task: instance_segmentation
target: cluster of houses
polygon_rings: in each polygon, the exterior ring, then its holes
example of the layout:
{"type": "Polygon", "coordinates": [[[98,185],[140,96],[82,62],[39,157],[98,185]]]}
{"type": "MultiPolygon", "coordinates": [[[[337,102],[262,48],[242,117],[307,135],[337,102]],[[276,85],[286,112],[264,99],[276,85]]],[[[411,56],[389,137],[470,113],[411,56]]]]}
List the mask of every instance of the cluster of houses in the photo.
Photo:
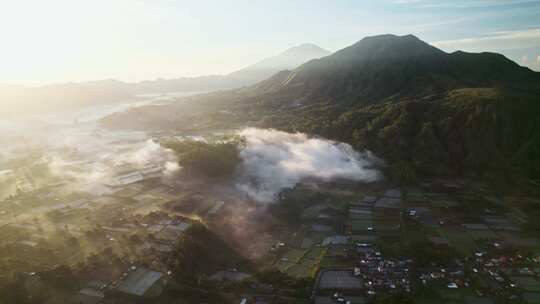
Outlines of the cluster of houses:
{"type": "Polygon", "coordinates": [[[142,223],[141,225],[148,233],[149,238],[138,247],[143,252],[152,250],[164,255],[168,254],[173,251],[176,244],[179,238],[190,225],[190,223],[182,219],[177,219],[163,218],[165,219],[154,220],[154,223],[142,223]]]}
{"type": "Polygon", "coordinates": [[[449,265],[441,266],[424,267],[416,269],[416,273],[421,283],[426,285],[435,282],[440,283],[447,287],[447,288],[454,289],[461,287],[469,287],[470,282],[465,276],[465,268],[463,262],[456,260],[449,265]]]}
{"type": "MultiPolygon", "coordinates": [[[[415,207],[410,207],[409,202],[403,203],[401,189],[391,189],[378,196],[367,196],[348,205],[348,216],[345,220],[344,231],[351,236],[346,238],[329,237],[323,240],[322,246],[337,243],[350,246],[352,240],[356,241],[355,247],[348,250],[347,259],[355,259],[353,269],[322,269],[319,273],[313,293],[314,303],[363,303],[366,298],[381,293],[411,292],[416,284],[457,291],[461,289],[474,290],[475,294],[465,300],[484,300],[495,303],[495,298],[522,301],[526,303],[540,303],[540,258],[526,258],[514,250],[508,250],[524,238],[510,238],[493,242],[493,236],[500,234],[510,236],[521,232],[521,228],[506,215],[487,209],[473,215],[464,215],[470,222],[460,222],[458,218],[443,214],[429,207],[424,198],[420,199],[415,207]],[[374,244],[378,239],[388,240],[390,235],[399,235],[405,222],[410,220],[418,222],[427,229],[433,231],[449,225],[474,237],[476,245],[483,242],[489,243],[484,250],[477,250],[471,258],[455,259],[444,265],[432,265],[428,267],[419,267],[417,262],[406,258],[386,259],[374,244]],[[481,236],[489,236],[485,241],[481,236]],[[347,287],[342,282],[350,282],[347,287]],[[508,240],[509,246],[503,245],[508,240]],[[354,282],[351,277],[359,279],[354,282]]],[[[428,234],[427,238],[434,246],[451,247],[450,240],[442,235],[428,234]]],[[[455,193],[462,188],[458,185],[444,185],[445,193],[455,193]]],[[[447,199],[440,202],[447,208],[459,208],[458,203],[447,199]]]]}
{"type": "Polygon", "coordinates": [[[353,271],[355,276],[361,277],[364,283],[364,287],[367,295],[373,295],[381,291],[390,292],[402,291],[411,292],[410,274],[414,262],[410,259],[394,259],[384,258],[381,253],[372,244],[364,243],[357,243],[356,248],[358,258],[353,271]]]}
{"type": "Polygon", "coordinates": [[[540,297],[540,263],[535,259],[530,257],[526,257],[519,252],[507,249],[505,243],[497,242],[490,242],[486,249],[481,251],[476,252],[473,258],[471,258],[471,267],[470,276],[478,279],[480,283],[477,293],[496,295],[502,296],[511,299],[515,299],[521,296],[533,296],[540,297]]]}
{"type": "MultiPolygon", "coordinates": [[[[95,304],[100,303],[114,304],[119,303],[147,303],[161,294],[166,283],[168,274],[143,267],[137,267],[135,263],[131,261],[131,266],[118,278],[113,278],[106,282],[101,281],[97,282],[91,281],[85,286],[73,300],[73,303],[95,304]]],[[[139,219],[134,219],[135,223],[123,223],[122,227],[117,228],[109,227],[101,227],[118,239],[120,234],[129,235],[136,231],[144,231],[142,240],[138,240],[137,251],[142,260],[153,265],[158,269],[165,270],[154,262],[160,260],[160,256],[165,257],[174,250],[174,246],[182,234],[191,224],[188,220],[159,213],[154,213],[139,219]],[[132,227],[128,231],[124,227],[132,227]]]]}
{"type": "Polygon", "coordinates": [[[355,258],[354,267],[347,269],[343,268],[329,269],[324,269],[320,271],[317,277],[312,298],[316,304],[333,303],[364,303],[368,299],[379,293],[411,292],[411,277],[413,261],[409,259],[398,259],[384,258],[374,245],[367,243],[357,243],[354,254],[355,258]]]}
{"type": "Polygon", "coordinates": [[[83,304],[119,304],[128,303],[132,304],[149,303],[163,292],[167,279],[167,275],[160,272],[141,267],[131,266],[123,274],[120,279],[108,283],[100,281],[90,281],[85,287],[80,290],[78,294],[71,299],[71,303],[83,304]]]}

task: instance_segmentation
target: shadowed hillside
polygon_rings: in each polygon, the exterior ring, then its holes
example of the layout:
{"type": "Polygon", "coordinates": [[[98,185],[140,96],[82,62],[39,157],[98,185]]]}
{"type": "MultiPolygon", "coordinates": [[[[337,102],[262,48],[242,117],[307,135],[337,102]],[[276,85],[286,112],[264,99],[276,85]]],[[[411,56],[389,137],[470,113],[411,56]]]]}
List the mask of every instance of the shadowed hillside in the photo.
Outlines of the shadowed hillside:
{"type": "Polygon", "coordinates": [[[488,53],[477,54],[461,52],[448,54],[410,35],[404,36],[383,35],[366,38],[325,58],[311,61],[288,73],[280,73],[254,87],[259,93],[268,95],[268,99],[276,101],[313,103],[324,102],[370,103],[403,98],[418,97],[445,92],[452,89],[467,87],[506,87],[529,88],[533,86],[537,88],[540,79],[537,73],[518,65],[500,54],[488,53]]]}
{"type": "MultiPolygon", "coordinates": [[[[191,103],[207,107],[203,110],[168,118],[167,128],[190,129],[185,123],[191,119],[199,125],[214,126],[249,124],[311,133],[351,143],[358,148],[370,149],[398,167],[398,171],[410,171],[431,174],[480,174],[486,177],[495,172],[495,176],[510,179],[517,174],[536,178],[540,176],[540,119],[540,74],[519,65],[499,54],[455,52],[448,54],[412,36],[381,35],[366,38],[327,57],[310,61],[291,71],[283,71],[262,82],[247,88],[197,96],[188,99],[191,103]],[[214,115],[223,111],[230,115],[214,115]]],[[[122,125],[137,128],[137,123],[132,123],[130,112],[104,120],[108,126],[122,125]]],[[[153,117],[144,117],[144,126],[163,126],[162,122],[153,117]]],[[[174,112],[174,106],[159,109],[164,113],[174,112]]]]}

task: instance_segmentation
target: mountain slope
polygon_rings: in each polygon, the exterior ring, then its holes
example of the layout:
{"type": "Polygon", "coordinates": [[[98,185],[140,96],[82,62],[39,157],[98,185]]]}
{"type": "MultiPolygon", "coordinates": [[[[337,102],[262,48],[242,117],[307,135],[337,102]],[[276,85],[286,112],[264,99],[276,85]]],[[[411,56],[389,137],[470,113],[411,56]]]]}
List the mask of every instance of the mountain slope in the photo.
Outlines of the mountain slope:
{"type": "Polygon", "coordinates": [[[331,53],[313,44],[303,44],[288,49],[280,54],[262,60],[256,63],[234,72],[224,75],[205,76],[199,77],[155,80],[131,84],[131,91],[138,93],[160,93],[186,91],[210,91],[237,88],[252,85],[269,77],[282,70],[293,69],[310,60],[326,56],[331,53]]]}
{"type": "Polygon", "coordinates": [[[501,55],[490,53],[473,54],[462,52],[448,54],[430,45],[411,35],[404,36],[382,35],[365,38],[358,42],[331,55],[318,60],[313,60],[284,75],[280,74],[259,85],[261,94],[268,94],[301,102],[347,101],[352,102],[374,102],[390,98],[394,99],[406,97],[424,96],[462,87],[470,87],[510,85],[516,87],[531,86],[531,79],[538,80],[538,74],[511,61],[501,55]]]}
{"type": "Polygon", "coordinates": [[[314,59],[321,58],[330,55],[331,53],[313,44],[306,43],[290,48],[282,53],[275,56],[264,59],[254,64],[229,74],[226,76],[229,78],[241,80],[245,80],[250,85],[268,78],[280,71],[294,69],[300,65],[314,59]]]}
{"type": "MultiPolygon", "coordinates": [[[[448,54],[412,36],[383,35],[365,38],[353,45],[324,58],[312,60],[291,71],[281,71],[268,79],[246,88],[191,97],[192,104],[205,107],[204,111],[187,114],[185,110],[176,110],[178,114],[162,119],[155,115],[143,115],[141,110],[134,114],[118,115],[106,120],[108,126],[120,125],[131,128],[138,128],[134,118],[141,120],[144,127],[159,126],[181,130],[193,130],[197,127],[252,125],[304,132],[346,142],[360,149],[369,149],[388,161],[396,176],[411,177],[410,171],[415,173],[443,175],[458,175],[469,174],[513,180],[513,175],[540,179],[540,74],[518,65],[500,54],[455,52],[448,54]]],[[[169,115],[173,109],[164,107],[158,110],[169,115]]]]}
{"type": "Polygon", "coordinates": [[[392,164],[404,164],[411,170],[428,174],[478,174],[509,179],[516,175],[540,179],[540,74],[518,65],[500,54],[456,52],[449,54],[435,48],[413,36],[382,35],[368,38],[322,59],[309,62],[292,71],[280,73],[250,89],[249,93],[263,113],[256,113],[251,106],[245,106],[246,111],[266,116],[265,125],[293,131],[300,131],[348,142],[359,148],[372,150],[392,164]]]}
{"type": "Polygon", "coordinates": [[[172,92],[204,92],[238,88],[251,85],[263,80],[284,69],[293,69],[312,59],[326,56],[331,53],[313,44],[304,44],[291,48],[275,56],[267,58],[245,68],[226,75],[215,75],[196,77],[185,77],[173,79],[162,79],[132,83],[128,83],[114,80],[109,80],[75,83],[57,84],[38,87],[12,86],[0,86],[0,115],[17,115],[25,113],[35,113],[61,110],[117,102],[121,102],[129,100],[140,94],[164,94],[172,92]]]}
{"type": "Polygon", "coordinates": [[[518,91],[493,88],[464,88],[449,91],[434,98],[412,98],[373,104],[344,107],[338,104],[319,103],[298,107],[277,107],[265,112],[265,126],[288,130],[293,132],[300,131],[350,143],[357,149],[369,149],[387,161],[391,168],[402,169],[401,163],[416,173],[442,175],[479,175],[483,177],[511,179],[516,176],[540,178],[540,104],[538,95],[518,91]]]}

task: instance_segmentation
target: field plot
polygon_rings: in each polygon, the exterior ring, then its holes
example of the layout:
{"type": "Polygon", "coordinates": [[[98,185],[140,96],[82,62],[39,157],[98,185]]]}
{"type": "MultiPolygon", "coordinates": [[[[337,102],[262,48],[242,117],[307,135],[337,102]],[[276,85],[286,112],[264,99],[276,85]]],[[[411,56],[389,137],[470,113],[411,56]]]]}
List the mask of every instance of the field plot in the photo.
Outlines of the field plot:
{"type": "Polygon", "coordinates": [[[275,266],[278,270],[282,272],[286,272],[289,268],[295,265],[296,264],[288,261],[280,260],[275,264],[275,266]]]}
{"type": "Polygon", "coordinates": [[[426,202],[426,197],[422,191],[418,189],[411,189],[407,191],[406,200],[406,202],[415,202],[419,203],[426,202]]]}
{"type": "Polygon", "coordinates": [[[355,219],[351,221],[351,229],[353,234],[367,232],[368,228],[372,228],[373,226],[373,222],[371,218],[367,218],[365,219],[355,219]]]}
{"type": "Polygon", "coordinates": [[[537,279],[531,276],[510,276],[510,280],[516,283],[517,283],[518,287],[524,290],[534,292],[540,292],[540,281],[537,279]]]}
{"type": "Polygon", "coordinates": [[[459,202],[449,199],[444,198],[440,199],[430,200],[430,206],[434,208],[450,208],[457,207],[459,204],[459,202]]]}
{"type": "Polygon", "coordinates": [[[303,249],[307,249],[311,247],[314,243],[312,239],[310,238],[304,238],[302,241],[301,245],[299,246],[303,249]]]}
{"type": "Polygon", "coordinates": [[[282,256],[282,259],[286,259],[289,262],[295,263],[300,261],[300,260],[304,255],[307,252],[304,250],[296,249],[292,249],[282,256]]]}
{"type": "Polygon", "coordinates": [[[338,257],[325,256],[321,261],[321,269],[328,268],[342,268],[346,267],[350,268],[351,265],[349,260],[338,257]]]}
{"type": "Polygon", "coordinates": [[[324,203],[322,204],[315,205],[305,209],[302,213],[302,219],[307,220],[317,219],[322,211],[326,209],[332,209],[337,210],[338,208],[329,204],[324,203]]]}
{"type": "Polygon", "coordinates": [[[490,230],[469,230],[471,231],[467,231],[467,233],[472,239],[476,241],[484,239],[496,239],[497,237],[496,233],[490,230]]]}
{"type": "Polygon", "coordinates": [[[319,289],[342,290],[348,290],[361,289],[363,285],[362,284],[362,280],[354,276],[350,271],[344,270],[327,270],[322,273],[320,279],[318,287],[319,289]]]}
{"type": "Polygon", "coordinates": [[[313,259],[317,260],[321,258],[325,252],[326,251],[324,247],[313,247],[306,253],[307,254],[303,257],[309,259],[313,259]]]}
{"type": "Polygon", "coordinates": [[[321,260],[327,249],[323,247],[313,246],[309,250],[297,249],[292,249],[286,252],[275,265],[276,268],[282,272],[284,272],[291,276],[299,278],[314,276],[318,269],[321,260]]]}
{"type": "Polygon", "coordinates": [[[315,273],[317,271],[313,268],[315,268],[317,264],[317,260],[305,259],[307,258],[303,259],[298,263],[288,268],[286,272],[289,275],[295,277],[308,277],[315,273]]]}
{"type": "Polygon", "coordinates": [[[451,245],[461,254],[465,256],[469,256],[474,253],[477,248],[475,242],[463,229],[457,228],[452,228],[446,227],[439,230],[440,234],[445,237],[449,240],[451,245]]]}

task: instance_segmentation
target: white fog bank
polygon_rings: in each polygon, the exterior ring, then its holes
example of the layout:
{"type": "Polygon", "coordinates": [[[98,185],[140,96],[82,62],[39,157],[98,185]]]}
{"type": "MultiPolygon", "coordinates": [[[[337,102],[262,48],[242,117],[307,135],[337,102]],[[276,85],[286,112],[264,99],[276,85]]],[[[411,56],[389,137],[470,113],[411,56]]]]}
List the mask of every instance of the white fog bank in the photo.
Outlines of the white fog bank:
{"type": "Polygon", "coordinates": [[[282,190],[292,187],[304,179],[314,178],[326,181],[338,179],[347,179],[360,182],[372,182],[381,178],[380,172],[373,166],[381,161],[369,152],[357,152],[348,144],[317,138],[313,138],[301,133],[290,133],[269,129],[261,129],[249,128],[240,131],[239,135],[245,137],[246,145],[240,153],[243,162],[237,187],[255,200],[266,203],[274,201],[282,190]]]}

